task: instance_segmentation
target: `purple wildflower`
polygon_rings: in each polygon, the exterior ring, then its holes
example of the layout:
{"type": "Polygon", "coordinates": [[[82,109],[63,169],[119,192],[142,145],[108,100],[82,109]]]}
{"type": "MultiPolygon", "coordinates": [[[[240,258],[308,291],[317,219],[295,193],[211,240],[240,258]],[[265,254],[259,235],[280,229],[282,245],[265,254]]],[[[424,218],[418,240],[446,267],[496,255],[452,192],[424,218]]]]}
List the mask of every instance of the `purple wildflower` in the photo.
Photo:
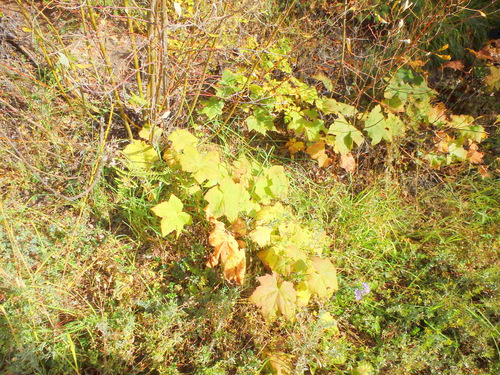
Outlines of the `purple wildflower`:
{"type": "Polygon", "coordinates": [[[369,284],[365,282],[362,284],[363,288],[362,292],[366,295],[366,294],[370,293],[371,290],[369,284]]]}
{"type": "Polygon", "coordinates": [[[359,301],[364,297],[362,296],[369,294],[371,290],[369,284],[365,282],[363,283],[362,284],[362,289],[358,289],[356,288],[354,293],[355,295],[355,299],[359,301]]]}
{"type": "Polygon", "coordinates": [[[355,299],[359,301],[362,299],[363,295],[361,290],[357,289],[355,289],[355,299]]]}

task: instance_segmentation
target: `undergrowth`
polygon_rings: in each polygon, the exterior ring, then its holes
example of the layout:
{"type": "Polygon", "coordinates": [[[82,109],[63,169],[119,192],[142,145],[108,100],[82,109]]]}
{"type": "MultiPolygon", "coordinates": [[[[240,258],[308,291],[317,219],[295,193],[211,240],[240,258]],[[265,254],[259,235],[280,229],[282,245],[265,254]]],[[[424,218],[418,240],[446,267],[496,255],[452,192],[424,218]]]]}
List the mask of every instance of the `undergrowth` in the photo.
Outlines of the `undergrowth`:
{"type": "Polygon", "coordinates": [[[492,374],[500,371],[499,290],[500,206],[498,109],[490,98],[498,94],[498,78],[493,45],[482,47],[489,26],[498,16],[488,2],[363,2],[344,4],[325,1],[264,2],[112,1],[105,4],[64,2],[42,3],[16,1],[0,13],[0,25],[7,36],[0,41],[1,71],[6,73],[0,82],[0,218],[0,370],[8,374],[390,374],[492,374]],[[489,105],[463,106],[452,100],[467,79],[479,87],[473,98],[489,105]],[[434,81],[437,74],[453,69],[451,94],[434,81]]]}

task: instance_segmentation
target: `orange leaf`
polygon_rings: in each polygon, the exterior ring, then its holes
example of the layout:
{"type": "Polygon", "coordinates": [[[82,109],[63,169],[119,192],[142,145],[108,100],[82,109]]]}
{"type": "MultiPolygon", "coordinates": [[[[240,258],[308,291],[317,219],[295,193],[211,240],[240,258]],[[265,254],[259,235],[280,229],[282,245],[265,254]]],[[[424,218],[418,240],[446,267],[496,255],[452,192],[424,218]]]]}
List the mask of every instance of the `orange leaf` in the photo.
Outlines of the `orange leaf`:
{"type": "Polygon", "coordinates": [[[453,139],[448,136],[445,132],[442,131],[437,133],[437,135],[435,139],[435,145],[436,151],[443,153],[448,153],[449,151],[449,144],[453,139]]]}
{"type": "Polygon", "coordinates": [[[477,144],[474,143],[469,146],[469,150],[467,154],[467,158],[471,163],[476,164],[480,164],[484,155],[484,153],[478,151],[477,152],[478,148],[477,144]]]}
{"type": "Polygon", "coordinates": [[[310,146],[306,149],[306,151],[313,159],[317,160],[320,168],[322,167],[326,167],[331,164],[332,160],[327,156],[325,148],[325,144],[324,141],[319,141],[310,146]]]}
{"type": "Polygon", "coordinates": [[[232,232],[240,236],[243,236],[247,234],[247,227],[243,219],[239,218],[238,217],[234,223],[232,223],[231,228],[232,232]]]}
{"type": "Polygon", "coordinates": [[[207,263],[207,267],[215,267],[220,260],[224,267],[224,276],[227,281],[235,281],[239,286],[243,284],[246,268],[246,262],[244,249],[240,249],[238,242],[230,232],[226,231],[223,223],[212,218],[210,220],[215,226],[214,230],[210,233],[209,239],[209,243],[216,249],[207,263]]]}
{"type": "Polygon", "coordinates": [[[465,68],[464,64],[460,61],[451,61],[444,63],[442,66],[442,68],[450,68],[454,70],[464,71],[462,70],[465,68]]]}
{"type": "Polygon", "coordinates": [[[347,172],[352,173],[355,171],[356,167],[356,162],[354,158],[351,153],[349,153],[345,155],[341,155],[340,164],[341,168],[345,169],[347,172]]]}
{"type": "Polygon", "coordinates": [[[483,165],[479,165],[478,167],[478,171],[482,178],[484,179],[492,176],[490,174],[487,166],[483,165]]]}

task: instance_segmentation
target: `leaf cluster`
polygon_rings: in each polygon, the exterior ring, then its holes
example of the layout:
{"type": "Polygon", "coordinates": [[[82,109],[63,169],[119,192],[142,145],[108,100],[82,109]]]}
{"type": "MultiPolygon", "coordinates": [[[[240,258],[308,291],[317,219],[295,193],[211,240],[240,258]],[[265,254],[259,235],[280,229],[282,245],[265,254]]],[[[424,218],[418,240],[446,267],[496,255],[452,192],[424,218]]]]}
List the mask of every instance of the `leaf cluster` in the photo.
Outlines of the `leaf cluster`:
{"type": "Polygon", "coordinates": [[[179,236],[185,228],[193,222],[193,217],[204,218],[213,228],[207,240],[214,249],[206,265],[213,268],[221,263],[224,270],[224,276],[227,281],[243,285],[246,269],[246,240],[261,248],[258,256],[272,273],[259,278],[261,284],[250,297],[250,301],[262,308],[264,316],[270,320],[281,314],[290,319],[294,319],[296,307],[307,305],[312,295],[322,298],[330,298],[338,288],[335,268],[329,260],[320,257],[324,249],[329,246],[330,242],[324,231],[303,225],[290,208],[279,203],[287,198],[289,181],[282,166],[264,166],[242,155],[232,162],[223,160],[221,153],[215,145],[201,145],[197,137],[186,130],[178,130],[169,135],[170,146],[164,150],[162,160],[157,156],[156,151],[144,141],[133,141],[124,151],[128,168],[139,176],[144,175],[144,169],[162,168],[177,172],[171,174],[169,198],[151,207],[152,212],[161,218],[161,235],[168,236],[174,231],[179,236]],[[185,204],[189,204],[190,212],[185,212],[185,204]]]}
{"type": "Polygon", "coordinates": [[[245,77],[242,72],[236,73],[225,70],[220,81],[215,86],[217,95],[205,103],[201,113],[212,119],[222,115],[226,100],[233,100],[233,96],[247,97],[247,101],[241,101],[239,107],[246,116],[245,122],[249,130],[264,134],[270,131],[277,131],[275,123],[277,118],[283,118],[288,131],[308,142],[306,147],[304,142],[291,138],[287,145],[291,155],[304,150],[314,159],[318,161],[319,167],[328,167],[334,160],[329,155],[332,151],[340,155],[341,166],[349,172],[355,172],[355,161],[351,153],[356,146],[361,146],[367,139],[373,147],[384,141],[390,143],[401,140],[408,134],[407,129],[422,131],[431,139],[436,131],[441,132],[441,138],[446,135],[445,140],[434,140],[437,149],[423,151],[424,158],[433,167],[459,162],[481,163],[482,155],[477,146],[486,136],[484,128],[476,123],[473,117],[465,115],[455,115],[449,112],[442,102],[435,103],[436,91],[428,87],[426,80],[410,68],[399,68],[387,81],[383,100],[368,110],[363,111],[350,104],[340,102],[332,98],[320,97],[314,87],[310,87],[293,76],[285,69],[281,70],[285,78],[278,80],[269,73],[264,75],[262,79],[245,77]],[[250,81],[248,90],[244,90],[246,81],[250,81]]]}

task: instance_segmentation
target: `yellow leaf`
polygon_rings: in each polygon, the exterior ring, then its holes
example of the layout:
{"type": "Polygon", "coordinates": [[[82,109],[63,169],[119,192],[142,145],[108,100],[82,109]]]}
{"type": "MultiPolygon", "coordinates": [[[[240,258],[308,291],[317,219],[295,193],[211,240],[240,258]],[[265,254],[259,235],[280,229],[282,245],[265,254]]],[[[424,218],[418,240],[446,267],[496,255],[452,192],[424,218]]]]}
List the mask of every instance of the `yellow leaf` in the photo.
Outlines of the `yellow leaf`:
{"type": "Polygon", "coordinates": [[[346,44],[347,50],[350,51],[348,52],[352,54],[351,43],[350,38],[346,38],[346,44]]]}
{"type": "Polygon", "coordinates": [[[313,159],[317,160],[320,168],[322,167],[326,168],[328,166],[332,163],[332,159],[329,158],[326,153],[325,146],[325,142],[323,141],[319,141],[308,147],[306,151],[311,157],[313,159]]]}
{"type": "Polygon", "coordinates": [[[265,351],[264,353],[266,357],[267,365],[267,370],[269,370],[269,373],[279,375],[290,375],[292,372],[292,362],[291,364],[292,355],[281,352],[275,352],[265,351]]]}
{"type": "Polygon", "coordinates": [[[437,56],[442,59],[447,61],[450,60],[451,60],[451,56],[450,55],[446,55],[434,54],[437,56]]]}
{"type": "Polygon", "coordinates": [[[289,151],[291,155],[295,155],[294,154],[305,149],[305,145],[304,143],[300,141],[296,141],[296,139],[295,138],[291,138],[285,145],[289,151]]]}
{"type": "Polygon", "coordinates": [[[436,51],[436,52],[440,52],[445,50],[449,48],[449,44],[445,44],[445,45],[441,47],[441,48],[436,51]]]}

